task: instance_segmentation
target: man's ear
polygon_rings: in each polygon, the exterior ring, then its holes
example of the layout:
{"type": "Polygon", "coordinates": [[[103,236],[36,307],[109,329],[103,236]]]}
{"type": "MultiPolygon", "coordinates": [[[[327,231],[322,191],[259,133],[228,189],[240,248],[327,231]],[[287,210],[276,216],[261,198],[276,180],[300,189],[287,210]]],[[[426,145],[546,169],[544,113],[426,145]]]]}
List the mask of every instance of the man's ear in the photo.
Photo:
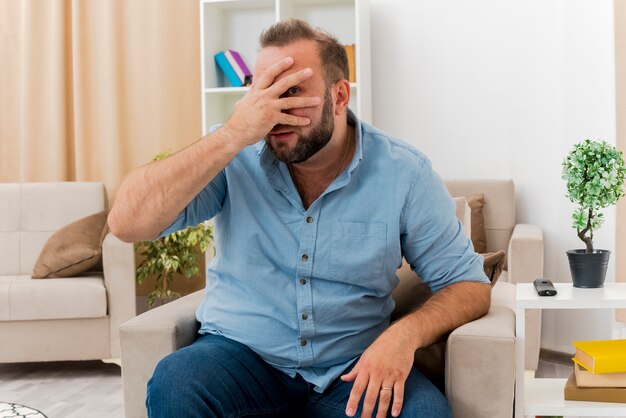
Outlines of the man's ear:
{"type": "Polygon", "coordinates": [[[335,83],[334,87],[335,93],[335,116],[341,115],[345,113],[349,103],[350,99],[350,85],[348,80],[343,79],[335,83]]]}

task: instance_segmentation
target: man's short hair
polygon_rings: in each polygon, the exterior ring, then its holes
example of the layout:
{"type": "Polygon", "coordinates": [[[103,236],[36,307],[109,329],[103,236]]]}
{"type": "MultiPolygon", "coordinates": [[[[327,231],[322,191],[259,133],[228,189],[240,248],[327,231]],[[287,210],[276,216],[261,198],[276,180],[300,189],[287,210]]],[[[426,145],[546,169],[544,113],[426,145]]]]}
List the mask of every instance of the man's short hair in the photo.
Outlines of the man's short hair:
{"type": "Polygon", "coordinates": [[[347,55],[343,46],[334,36],[319,28],[314,28],[304,21],[297,19],[290,19],[276,23],[262,32],[259,39],[261,48],[273,46],[281,47],[300,40],[312,40],[316,42],[318,46],[318,55],[322,64],[326,85],[329,86],[340,80],[349,78],[349,71],[347,55]]]}

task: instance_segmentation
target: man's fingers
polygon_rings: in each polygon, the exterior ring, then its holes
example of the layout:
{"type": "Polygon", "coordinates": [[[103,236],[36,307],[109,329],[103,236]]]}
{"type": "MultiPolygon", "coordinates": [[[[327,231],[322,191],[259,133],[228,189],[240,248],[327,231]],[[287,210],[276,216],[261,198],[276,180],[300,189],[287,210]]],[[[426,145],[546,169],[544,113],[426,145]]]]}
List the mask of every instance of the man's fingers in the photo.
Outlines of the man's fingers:
{"type": "Polygon", "coordinates": [[[403,404],[404,390],[404,383],[397,381],[394,386],[393,399],[393,403],[391,407],[391,413],[393,417],[398,417],[401,412],[403,404]]]}
{"type": "Polygon", "coordinates": [[[311,107],[316,106],[321,103],[321,98],[316,96],[311,97],[288,97],[279,99],[279,105],[280,109],[289,109],[311,107]]]}
{"type": "MultiPolygon", "coordinates": [[[[370,418],[380,394],[380,390],[381,384],[378,382],[370,380],[363,402],[363,407],[361,417],[364,418],[370,418]]],[[[388,406],[389,400],[387,404],[388,406]]]]}
{"type": "Polygon", "coordinates": [[[252,86],[256,89],[265,89],[272,85],[276,77],[293,65],[293,57],[286,57],[275,63],[265,70],[260,76],[258,80],[254,80],[252,86]]]}
{"type": "Polygon", "coordinates": [[[376,418],[384,418],[387,416],[387,412],[393,396],[393,383],[385,383],[380,387],[378,408],[376,418]]]}
{"type": "Polygon", "coordinates": [[[275,125],[280,125],[301,126],[305,126],[310,124],[310,119],[306,117],[301,117],[285,113],[281,113],[277,118],[275,125]]]}
{"type": "Polygon", "coordinates": [[[313,73],[312,68],[307,68],[288,75],[272,84],[267,90],[273,95],[280,96],[284,93],[290,88],[296,85],[310,77],[313,73]]]}
{"type": "Polygon", "coordinates": [[[353,385],[346,408],[346,415],[350,417],[354,416],[358,408],[358,405],[364,391],[366,390],[368,382],[368,377],[364,374],[359,374],[356,379],[353,385]]]}

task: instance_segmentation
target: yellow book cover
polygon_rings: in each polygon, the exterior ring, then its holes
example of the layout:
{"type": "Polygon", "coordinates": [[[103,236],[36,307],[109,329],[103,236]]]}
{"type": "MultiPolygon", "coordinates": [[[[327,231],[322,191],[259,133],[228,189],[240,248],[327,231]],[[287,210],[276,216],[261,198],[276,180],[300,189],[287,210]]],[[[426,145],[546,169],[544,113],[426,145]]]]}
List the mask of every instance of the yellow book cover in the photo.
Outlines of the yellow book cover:
{"type": "Polygon", "coordinates": [[[576,348],[576,353],[572,360],[592,373],[607,373],[626,372],[626,339],[618,339],[616,340],[600,340],[578,341],[572,343],[576,348]]]}

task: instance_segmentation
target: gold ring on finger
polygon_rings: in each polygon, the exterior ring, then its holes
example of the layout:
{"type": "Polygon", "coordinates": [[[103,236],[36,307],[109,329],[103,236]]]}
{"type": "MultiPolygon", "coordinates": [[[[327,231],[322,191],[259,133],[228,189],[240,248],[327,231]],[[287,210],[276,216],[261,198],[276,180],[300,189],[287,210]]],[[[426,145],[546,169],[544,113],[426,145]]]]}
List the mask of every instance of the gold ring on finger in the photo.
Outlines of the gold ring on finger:
{"type": "Polygon", "coordinates": [[[393,391],[393,388],[391,387],[383,387],[379,390],[382,391],[384,390],[393,391]]]}

